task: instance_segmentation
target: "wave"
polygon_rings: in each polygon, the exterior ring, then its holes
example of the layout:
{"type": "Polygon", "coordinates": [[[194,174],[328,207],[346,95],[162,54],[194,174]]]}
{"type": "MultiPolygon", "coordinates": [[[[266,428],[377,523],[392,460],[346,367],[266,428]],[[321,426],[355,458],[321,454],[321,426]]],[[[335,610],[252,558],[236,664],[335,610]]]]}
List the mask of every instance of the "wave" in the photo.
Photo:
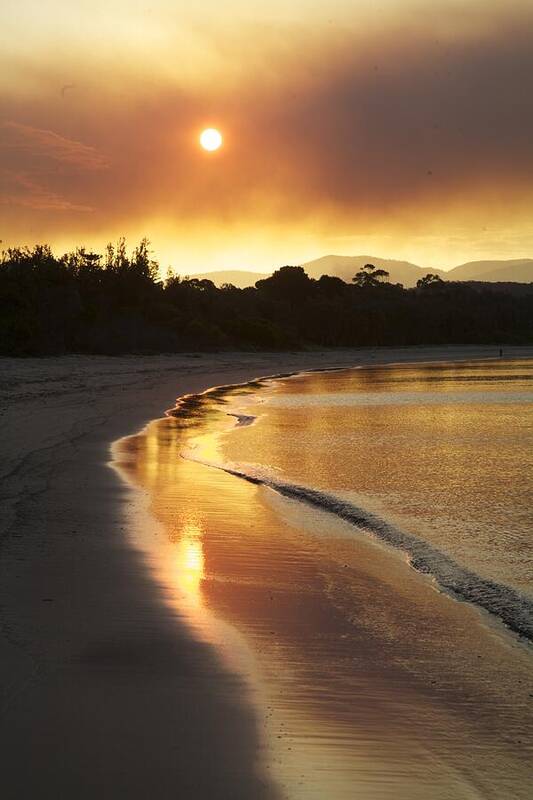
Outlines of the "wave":
{"type": "MultiPolygon", "coordinates": [[[[225,384],[208,388],[202,392],[186,394],[178,398],[173,407],[165,411],[166,416],[179,418],[188,416],[197,413],[203,413],[206,407],[213,401],[224,404],[227,400],[226,395],[231,395],[232,392],[242,390],[246,392],[255,390],[276,381],[296,377],[307,374],[336,372],[348,369],[360,369],[361,365],[355,365],[348,367],[344,366],[312,368],[276,373],[237,383],[225,384]]],[[[235,414],[231,416],[240,416],[235,414]]]]}
{"type": "Polygon", "coordinates": [[[371,512],[333,494],[280,480],[253,470],[249,470],[203,460],[189,451],[183,457],[223,471],[253,484],[268,487],[283,496],[309,505],[330,513],[354,526],[360,532],[373,535],[381,541],[403,552],[407,557],[412,568],[434,578],[440,588],[457,598],[471,602],[500,619],[505,625],[521,637],[533,642],[533,602],[515,589],[480,576],[462,566],[429,543],[392,525],[371,512]]]}

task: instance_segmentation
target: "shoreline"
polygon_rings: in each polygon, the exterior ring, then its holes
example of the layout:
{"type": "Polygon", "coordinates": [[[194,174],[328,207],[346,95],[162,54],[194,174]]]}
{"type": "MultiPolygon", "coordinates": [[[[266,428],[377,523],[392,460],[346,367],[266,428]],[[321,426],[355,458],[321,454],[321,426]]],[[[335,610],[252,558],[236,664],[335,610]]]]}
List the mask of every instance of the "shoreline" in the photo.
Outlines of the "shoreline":
{"type": "MultiPolygon", "coordinates": [[[[146,797],[148,789],[163,798],[182,790],[197,798],[213,796],[222,781],[233,780],[232,797],[278,797],[276,786],[266,785],[256,769],[260,747],[253,710],[238,702],[242,688],[237,677],[226,672],[170,611],[149,567],[137,557],[124,536],[129,496],[107,465],[110,443],[131,434],[162,414],[171,398],[212,388],[218,379],[248,382],[261,370],[276,366],[279,371],[393,364],[395,356],[406,362],[497,357],[494,348],[415,348],[280,354],[220,354],[195,358],[169,356],[116,358],[76,357],[19,360],[2,358],[1,424],[5,443],[0,531],[2,547],[1,584],[2,625],[0,645],[4,711],[0,737],[5,761],[5,797],[56,797],[66,792],[78,797],[146,797]]],[[[506,356],[531,355],[533,348],[507,348],[506,356]]]]}
{"type": "MultiPolygon", "coordinates": [[[[231,623],[244,637],[259,669],[245,670],[252,684],[259,678],[265,727],[271,750],[271,766],[281,786],[291,785],[290,798],[323,797],[328,788],[313,765],[339,757],[345,779],[353,770],[353,790],[361,779],[341,748],[328,747],[326,730],[338,732],[355,754],[360,745],[350,737],[365,727],[388,748],[397,748],[387,733],[387,708],[402,701],[393,688],[401,685],[411,699],[411,708],[403,707],[405,718],[424,730],[425,749],[414,742],[405,747],[404,792],[408,774],[414,782],[409,797],[417,797],[424,780],[416,764],[428,758],[445,757],[434,779],[439,785],[439,797],[457,779],[457,796],[470,798],[468,786],[476,780],[476,771],[455,754],[447,751],[443,741],[461,741],[460,750],[491,748],[492,764],[488,772],[494,775],[493,763],[510,755],[508,749],[494,747],[492,709],[505,702],[495,675],[514,654],[515,665],[509,672],[524,686],[524,664],[530,671],[530,654],[502,626],[488,625],[478,608],[449,597],[387,549],[353,539],[353,529],[347,530],[342,550],[330,540],[350,526],[323,513],[318,539],[311,534],[319,519],[317,512],[266,490],[204,466],[221,460],[226,435],[238,437],[232,411],[254,414],[255,390],[260,381],[254,378],[248,385],[214,387],[198,397],[188,397],[177,419],[160,418],[125,442],[124,465],[134,483],[150,496],[153,515],[163,526],[168,542],[160,560],[160,542],[146,541],[146,550],[154,552],[154,560],[174,565],[167,579],[171,588],[182,571],[193,584],[197,605],[193,610],[203,629],[204,610],[231,623]],[[437,636],[428,662],[422,643],[393,641],[398,629],[431,631],[433,620],[442,637],[437,636]],[[465,717],[461,726],[446,714],[448,709],[479,702],[486,730],[465,717]],[[377,652],[372,623],[373,612],[383,616],[386,634],[377,652]],[[347,575],[355,580],[355,604],[338,592],[347,575]],[[368,618],[360,633],[361,619],[344,624],[360,601],[368,618]],[[352,682],[361,714],[355,720],[348,710],[356,697],[344,690],[352,682]],[[451,657],[459,644],[457,664],[437,655],[443,642],[451,657]],[[381,722],[364,698],[376,697],[381,722]],[[323,578],[333,576],[334,595],[324,589],[323,578]],[[333,696],[333,707],[343,707],[337,719],[326,705],[333,696]],[[301,565],[310,578],[300,588],[301,565]],[[357,586],[368,586],[368,596],[359,597],[357,586]],[[191,445],[192,460],[178,458],[191,445]],[[401,663],[410,664],[414,672],[393,666],[401,663]],[[194,460],[196,449],[208,459],[194,460]],[[402,621],[399,629],[392,619],[399,614],[402,621]],[[452,778],[454,763],[462,777],[452,778]],[[441,660],[448,661],[448,669],[440,669],[441,660]],[[376,590],[380,584],[388,587],[385,593],[376,590]],[[357,648],[350,651],[355,632],[357,648]],[[330,558],[336,553],[333,573],[330,558]]],[[[365,796],[381,798],[378,774],[365,796]]],[[[513,730],[509,714],[500,721],[506,738],[513,730]]],[[[335,796],[349,797],[349,785],[342,783],[335,796]]],[[[519,708],[515,691],[506,696],[516,712],[519,708]]],[[[515,764],[517,786],[523,779],[523,767],[515,764]]],[[[500,775],[511,774],[511,765],[500,766],[500,775]]],[[[480,360],[473,368],[483,373],[485,368],[480,360]]],[[[510,796],[523,797],[523,788],[510,796]]]]}
{"type": "MultiPolygon", "coordinates": [[[[206,466],[221,470],[239,479],[271,489],[279,495],[322,510],[353,525],[355,532],[358,524],[363,523],[371,534],[375,535],[381,544],[396,552],[405,559],[410,568],[434,582],[438,590],[459,602],[470,604],[477,610],[488,625],[496,625],[503,635],[509,635],[529,649],[533,644],[533,632],[529,610],[523,608],[528,602],[526,597],[510,587],[478,576],[426,542],[402,531],[371,512],[365,511],[324,491],[271,478],[255,476],[224,465],[206,462],[206,466]],[[477,598],[463,586],[456,586],[457,578],[450,583],[443,582],[438,573],[427,564],[436,557],[446,562],[445,566],[454,570],[458,575],[459,580],[474,579],[482,586],[481,600],[477,598]],[[494,592],[505,592],[512,596],[515,607],[512,611],[522,619],[515,620],[511,612],[499,610],[500,602],[492,599],[494,592]]],[[[186,416],[191,407],[197,408],[204,399],[208,400],[214,395],[225,395],[236,389],[250,387],[260,390],[263,384],[306,374],[339,371],[350,368],[342,366],[306,369],[292,372],[257,376],[241,383],[216,385],[196,394],[185,394],[177,399],[175,406],[165,411],[165,416],[186,416]]],[[[235,427],[253,424],[258,418],[233,412],[227,412],[236,419],[235,427]]],[[[470,357],[446,362],[440,361],[420,361],[419,364],[456,363],[474,360],[470,357]]],[[[380,365],[390,367],[414,362],[391,361],[380,365]]],[[[358,365],[353,368],[368,369],[378,365],[367,363],[358,365]]],[[[479,361],[495,360],[499,362],[500,358],[487,358],[479,361]]],[[[135,436],[141,434],[148,426],[144,426],[135,436]]],[[[203,464],[201,459],[193,459],[203,464]]]]}

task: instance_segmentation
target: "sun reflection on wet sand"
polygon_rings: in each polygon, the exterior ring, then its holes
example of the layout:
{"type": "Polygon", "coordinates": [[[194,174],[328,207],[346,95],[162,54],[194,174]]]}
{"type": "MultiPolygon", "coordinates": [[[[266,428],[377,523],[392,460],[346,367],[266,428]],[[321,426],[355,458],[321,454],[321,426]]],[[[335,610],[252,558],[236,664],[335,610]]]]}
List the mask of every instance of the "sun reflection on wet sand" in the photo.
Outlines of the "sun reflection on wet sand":
{"type": "Polygon", "coordinates": [[[202,606],[201,585],[204,576],[204,556],[202,540],[202,530],[198,524],[188,523],[183,527],[180,538],[176,546],[176,569],[178,586],[184,590],[187,596],[187,600],[196,607],[202,606]]]}
{"type": "MultiPolygon", "coordinates": [[[[147,563],[164,593],[168,603],[199,639],[214,646],[228,668],[245,679],[250,696],[258,694],[258,688],[255,661],[243,637],[236,628],[217,615],[206,599],[204,588],[208,577],[206,551],[208,532],[206,528],[206,487],[201,478],[211,474],[205,467],[181,458],[181,451],[190,441],[190,436],[185,437],[174,419],[168,417],[150,422],[140,434],[123,438],[113,444],[111,465],[131,487],[149,488],[150,495],[134,493],[130,502],[127,532],[134,546],[143,553],[147,563]],[[172,525],[163,526],[162,522],[171,509],[172,525]],[[183,487],[187,485],[187,500],[183,500],[183,487]],[[164,514],[158,502],[163,498],[165,509],[164,514]]],[[[195,453],[201,448],[203,457],[210,457],[215,461],[220,458],[218,437],[211,434],[199,437],[194,442],[195,453]]],[[[248,487],[235,481],[239,507],[246,508],[243,495],[248,487]]],[[[209,490],[212,500],[217,494],[209,490]]]]}
{"type": "MultiPolygon", "coordinates": [[[[131,483],[144,489],[145,517],[136,517],[137,542],[167,593],[169,603],[189,624],[194,634],[214,645],[228,666],[246,677],[262,726],[271,769],[292,800],[350,800],[357,795],[369,800],[465,800],[501,796],[526,798],[524,752],[530,743],[523,703],[528,691],[526,653],[482,624],[477,610],[443,596],[422,576],[406,567],[405,560],[322,514],[201,463],[180,457],[186,450],[209,463],[241,458],[247,441],[246,461],[278,464],[271,454],[283,453],[283,437],[294,434],[281,411],[277,438],[265,423],[233,433],[235,421],[226,415],[236,407],[214,401],[208,419],[188,422],[169,418],[151,423],[141,435],[123,440],[116,455],[131,483]]],[[[327,379],[317,374],[270,390],[285,395],[307,386],[312,393],[327,379]]],[[[306,411],[315,438],[326,423],[322,409],[306,411]]],[[[305,447],[300,448],[293,468],[307,468],[305,447]]],[[[361,408],[356,418],[363,429],[369,420],[361,408]]]]}

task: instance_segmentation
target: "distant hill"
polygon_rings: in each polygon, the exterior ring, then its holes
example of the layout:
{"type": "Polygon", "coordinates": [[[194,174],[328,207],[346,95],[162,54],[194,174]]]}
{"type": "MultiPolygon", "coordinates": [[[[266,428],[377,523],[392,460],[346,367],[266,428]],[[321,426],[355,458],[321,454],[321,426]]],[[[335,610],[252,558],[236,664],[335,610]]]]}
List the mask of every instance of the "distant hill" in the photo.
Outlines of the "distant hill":
{"type": "Polygon", "coordinates": [[[462,281],[479,280],[486,282],[520,282],[524,283],[533,282],[533,259],[517,259],[513,260],[493,260],[469,262],[454,268],[446,273],[446,280],[458,280],[462,281]]]}
{"type": "Polygon", "coordinates": [[[242,270],[222,270],[195,274],[188,277],[194,278],[211,280],[217,287],[227,284],[231,284],[239,288],[245,288],[250,286],[254,286],[256,281],[269,277],[269,273],[260,273],[242,270]]]}
{"type": "MultiPolygon", "coordinates": [[[[336,276],[350,283],[355,274],[368,262],[390,273],[390,283],[401,283],[407,288],[415,286],[417,281],[430,272],[439,275],[443,280],[454,281],[472,281],[514,283],[533,283],[533,259],[498,260],[469,262],[458,266],[448,271],[422,267],[409,262],[390,259],[385,259],[369,255],[351,256],[328,255],[301,265],[310,277],[318,279],[323,275],[336,276]]],[[[227,282],[241,288],[255,285],[256,281],[268,277],[269,273],[259,273],[242,270],[223,270],[197,274],[190,277],[212,280],[218,287],[227,282]]]]}
{"type": "Polygon", "coordinates": [[[302,265],[311,277],[318,278],[323,274],[334,275],[348,282],[368,262],[390,273],[390,283],[401,283],[407,288],[416,285],[417,280],[430,272],[439,275],[443,280],[454,281],[510,282],[525,283],[533,282],[533,259],[497,260],[469,262],[456,267],[448,271],[422,267],[409,262],[386,259],[368,255],[358,256],[343,256],[329,255],[302,265]]]}
{"type": "Polygon", "coordinates": [[[371,263],[375,266],[389,272],[391,283],[400,283],[407,287],[415,286],[417,281],[429,272],[440,275],[444,280],[446,275],[445,271],[434,269],[425,269],[409,262],[380,258],[368,255],[354,256],[344,256],[330,255],[312,261],[302,265],[310,277],[319,278],[324,274],[338,277],[350,283],[354,275],[367,263],[371,263]]]}

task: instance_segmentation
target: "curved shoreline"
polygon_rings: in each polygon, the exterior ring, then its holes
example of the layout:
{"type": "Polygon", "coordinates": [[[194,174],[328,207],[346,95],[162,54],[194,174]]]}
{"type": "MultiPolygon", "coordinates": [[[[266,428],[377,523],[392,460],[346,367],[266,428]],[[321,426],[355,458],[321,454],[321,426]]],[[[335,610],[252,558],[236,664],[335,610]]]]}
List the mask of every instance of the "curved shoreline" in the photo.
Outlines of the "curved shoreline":
{"type": "MultiPolygon", "coordinates": [[[[377,363],[371,350],[284,354],[221,354],[196,358],[165,356],[125,358],[75,357],[2,361],[4,381],[1,394],[3,457],[3,513],[0,523],[2,537],[0,667],[4,696],[0,736],[5,764],[3,787],[7,800],[25,796],[56,797],[65,794],[82,798],[146,797],[149,790],[163,797],[181,790],[190,795],[192,776],[196,774],[209,797],[207,783],[219,785],[215,770],[207,774],[201,758],[203,735],[201,723],[184,729],[184,701],[193,719],[200,707],[193,696],[187,700],[187,674],[202,649],[188,637],[181,638],[179,621],[169,616],[168,603],[149,566],[136,555],[124,536],[131,496],[107,465],[110,443],[146,426],[177,395],[204,390],[220,381],[239,382],[259,373],[377,363]]],[[[453,360],[457,357],[492,357],[494,348],[415,349],[379,352],[380,360],[453,360]]],[[[227,755],[236,767],[237,796],[248,797],[242,770],[251,766],[249,728],[239,752],[238,737],[223,737],[227,755]]],[[[225,720],[222,698],[210,691],[200,694],[204,724],[212,731],[225,720]]],[[[224,761],[213,759],[222,770],[224,761]]]]}
{"type": "MultiPolygon", "coordinates": [[[[195,395],[179,398],[174,410],[168,413],[178,424],[164,418],[152,422],[138,438],[139,455],[135,459],[139,466],[138,481],[140,486],[154,498],[154,513],[162,522],[170,537],[175,537],[175,543],[188,539],[186,515],[179,513],[179,506],[190,502],[193,517],[199,512],[202,545],[205,549],[208,571],[198,590],[208,608],[242,632],[260,662],[261,670],[284,672],[286,668],[291,669],[291,659],[283,655],[284,650],[294,653],[304,629],[294,628],[300,604],[305,607],[305,599],[294,593],[294,602],[287,603],[284,616],[279,629],[270,621],[271,607],[267,601],[277,594],[275,589],[269,590],[269,579],[273,580],[272,586],[276,586],[280,575],[276,566],[276,553],[285,548],[288,562],[300,563],[307,546],[304,532],[306,521],[300,517],[301,512],[294,506],[293,526],[301,530],[300,544],[292,549],[289,532],[285,531],[284,516],[278,514],[275,505],[268,516],[271,535],[260,521],[261,517],[259,506],[269,505],[264,494],[254,492],[253,487],[245,490],[235,487],[245,481],[233,481],[234,472],[224,479],[207,477],[214,470],[206,470],[204,466],[184,467],[176,466],[182,442],[206,434],[205,440],[207,451],[216,450],[218,420],[223,420],[225,415],[235,416],[241,397],[273,377],[215,386],[195,395]],[[263,530],[260,559],[263,563],[264,573],[256,574],[254,564],[254,530],[263,530]],[[238,405],[225,406],[224,399],[232,394],[238,405]],[[251,527],[245,522],[248,514],[252,515],[251,527]],[[250,610],[254,607],[257,613],[250,618],[250,610]],[[269,643],[269,633],[276,637],[269,643]],[[254,602],[254,591],[259,594],[254,602]],[[261,574],[267,581],[261,581],[261,574]]],[[[366,568],[371,562],[358,566],[358,581],[362,582],[383,569],[380,579],[387,575],[404,583],[403,572],[410,572],[413,577],[408,579],[413,591],[423,598],[422,604],[412,604],[409,614],[412,618],[418,608],[423,614],[423,605],[430,595],[442,597],[431,605],[440,616],[440,624],[458,622],[461,627],[467,661],[480,659],[485,646],[490,647],[491,639],[500,654],[512,649],[516,652],[520,647],[509,638],[505,641],[495,623],[491,634],[490,628],[480,616],[480,608],[464,603],[462,608],[443,593],[433,591],[424,578],[413,570],[406,570],[404,560],[395,556],[396,568],[390,555],[385,558],[385,548],[381,548],[383,555],[376,558],[367,544],[367,554],[375,564],[367,574],[366,568]],[[475,645],[470,648],[470,633],[464,638],[465,628],[471,632],[475,645]]],[[[326,627],[317,632],[318,639],[310,639],[309,645],[312,649],[307,656],[306,650],[294,655],[298,670],[308,668],[311,672],[319,668],[311,654],[322,641],[327,642],[336,626],[342,624],[339,617],[328,630],[326,619],[330,615],[331,596],[323,597],[318,581],[313,583],[317,606],[309,606],[309,620],[313,618],[312,608],[316,608],[317,623],[321,618],[326,627]]],[[[269,726],[269,737],[274,749],[273,774],[279,774],[275,765],[286,759],[285,750],[277,740],[285,736],[284,731],[291,720],[284,720],[282,709],[277,701],[279,685],[267,677],[266,686],[270,709],[274,708],[278,720],[274,729],[269,726]]],[[[321,723],[318,718],[315,725],[300,731],[297,741],[309,738],[320,739],[321,723]]],[[[369,638],[364,640],[359,656],[364,661],[373,648],[371,642],[372,634],[368,630],[369,638]]],[[[430,713],[445,714],[446,701],[436,696],[430,713]]],[[[415,693],[417,707],[422,712],[424,700],[415,679],[412,689],[415,693]]],[[[394,701],[387,688],[367,688],[368,695],[384,692],[388,702],[394,701]]],[[[333,687],[318,684],[315,688],[319,695],[330,696],[333,687]]],[[[407,647],[402,657],[409,658],[409,653],[420,658],[421,652],[415,648],[407,647]]],[[[430,672],[431,680],[427,679],[428,684],[440,684],[440,673],[430,672]]],[[[392,686],[398,680],[411,686],[410,679],[398,674],[392,681],[392,686]]],[[[375,607],[370,595],[366,607],[370,615],[375,607]]],[[[221,423],[224,430],[234,430],[227,416],[226,423],[221,423]]],[[[373,724],[373,710],[368,708],[368,724],[373,724]]],[[[169,548],[169,561],[176,564],[176,557],[169,548]]],[[[293,688],[289,690],[285,702],[290,705],[293,688]]],[[[341,636],[349,643],[352,633],[345,633],[341,636]]],[[[281,771],[281,782],[285,783],[286,772],[281,771]]],[[[298,584],[299,567],[293,577],[298,584]]],[[[348,655],[343,662],[349,664],[352,660],[348,655]]],[[[385,673],[387,666],[381,665],[379,670],[385,673]]],[[[443,731],[448,729],[442,716],[443,731]]],[[[262,483],[253,477],[250,483],[262,483]]],[[[391,578],[390,589],[396,591],[391,578]]],[[[482,671],[490,673],[492,665],[482,671]]],[[[295,690],[295,698],[300,697],[299,690],[295,690]]],[[[462,674],[459,683],[464,679],[471,680],[462,674]]],[[[336,725],[334,718],[327,724],[336,725]]],[[[294,797],[306,797],[295,792],[294,797]]],[[[351,680],[349,670],[345,679],[351,680]]],[[[264,686],[265,677],[263,673],[261,680],[264,686]]],[[[496,687],[493,679],[489,686],[496,687]]],[[[377,676],[378,687],[381,679],[377,676]]]]}
{"type": "MultiPolygon", "coordinates": [[[[401,552],[407,557],[409,566],[417,572],[427,575],[436,581],[439,589],[458,601],[472,603],[479,611],[488,613],[509,632],[515,634],[529,644],[533,643],[533,602],[513,588],[479,576],[420,538],[401,530],[375,515],[326,491],[296,484],[217,463],[202,460],[192,454],[185,457],[243,480],[269,488],[283,496],[326,511],[349,523],[362,534],[369,533],[387,545],[401,552]]],[[[313,372],[326,372],[344,370],[351,367],[313,369],[255,377],[242,383],[215,386],[197,394],[191,394],[177,399],[176,405],[167,411],[167,415],[177,417],[188,414],[210,400],[224,399],[237,389],[261,389],[264,384],[313,372]]],[[[394,366],[399,363],[406,367],[410,364],[459,363],[473,359],[462,359],[416,362],[390,362],[378,366],[394,366]]],[[[258,417],[228,411],[236,420],[236,427],[251,425],[258,417]]],[[[372,363],[356,365],[351,369],[372,368],[372,363]]]]}

